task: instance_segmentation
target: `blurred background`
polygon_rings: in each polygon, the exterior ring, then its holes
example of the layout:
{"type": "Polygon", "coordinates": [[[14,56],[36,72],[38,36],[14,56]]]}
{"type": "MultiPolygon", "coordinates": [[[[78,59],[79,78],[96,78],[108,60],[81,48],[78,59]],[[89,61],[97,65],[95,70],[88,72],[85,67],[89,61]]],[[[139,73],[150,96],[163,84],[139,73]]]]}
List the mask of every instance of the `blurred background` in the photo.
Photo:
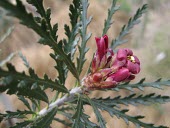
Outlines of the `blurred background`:
{"type": "MultiPolygon", "coordinates": [[[[127,47],[133,49],[134,53],[141,61],[142,70],[133,82],[138,81],[145,77],[147,82],[153,81],[159,78],[167,79],[170,78],[169,63],[170,65],[170,21],[170,0],[127,0],[129,1],[122,0],[118,0],[118,4],[121,5],[121,10],[116,13],[113,18],[114,23],[108,32],[109,39],[110,43],[119,33],[123,25],[127,23],[129,18],[134,15],[137,9],[146,3],[149,5],[149,10],[145,13],[141,19],[141,23],[133,28],[131,32],[127,37],[129,39],[128,43],[122,45],[119,47],[127,47]]],[[[55,62],[50,57],[48,53],[52,52],[49,47],[40,45],[37,42],[39,38],[32,30],[22,25],[20,25],[18,20],[14,18],[6,16],[6,11],[0,8],[0,65],[2,66],[5,58],[12,58],[11,61],[16,67],[18,71],[27,70],[17,53],[20,52],[26,57],[30,64],[30,66],[34,68],[37,73],[41,78],[45,72],[53,79],[58,75],[54,68],[55,62]]],[[[88,12],[88,16],[93,16],[93,19],[87,31],[92,32],[92,36],[88,43],[89,51],[86,56],[87,60],[85,65],[89,65],[92,59],[92,55],[96,49],[94,37],[101,37],[104,21],[107,16],[107,11],[111,4],[111,0],[89,0],[90,4],[88,12]]],[[[156,103],[149,106],[140,105],[136,107],[129,105],[130,111],[128,114],[133,115],[145,115],[146,117],[143,121],[150,123],[152,122],[157,125],[163,124],[170,127],[170,103],[162,105],[156,103]]],[[[44,0],[45,7],[51,7],[52,11],[52,24],[59,22],[59,39],[66,37],[64,34],[64,24],[69,24],[69,5],[72,0],[44,0]]],[[[24,109],[24,105],[14,96],[9,96],[2,93],[0,95],[0,112],[4,112],[5,110],[9,110],[13,111],[19,109],[24,109]]],[[[123,121],[116,118],[117,117],[111,118],[107,113],[103,112],[105,118],[107,122],[107,128],[131,128],[135,127],[131,123],[128,127],[123,121]]],[[[111,92],[106,94],[103,92],[95,91],[89,97],[105,97],[109,96],[113,97],[119,95],[125,96],[131,93],[127,91],[111,92]]],[[[142,92],[136,90],[138,94],[146,94],[155,92],[159,94],[170,95],[170,89],[164,87],[164,90],[160,90],[151,88],[147,88],[142,92]]],[[[70,74],[67,80],[66,85],[70,89],[74,84],[74,79],[70,74]]],[[[91,120],[95,122],[96,118],[91,109],[87,107],[85,110],[91,116],[91,120]]],[[[33,12],[36,16],[35,8],[25,3],[25,0],[22,0],[27,7],[28,12],[33,12]]],[[[8,128],[10,124],[10,120],[0,124],[0,128],[8,128]]],[[[65,127],[54,122],[52,127],[58,127],[65,128],[65,127]]],[[[88,67],[84,67],[83,70],[82,77],[84,76],[88,67]]],[[[49,91],[49,94],[52,98],[53,94],[49,91]]],[[[15,0],[11,0],[14,4],[15,4],[15,0]]],[[[126,108],[128,106],[122,106],[122,108],[126,108]]]]}

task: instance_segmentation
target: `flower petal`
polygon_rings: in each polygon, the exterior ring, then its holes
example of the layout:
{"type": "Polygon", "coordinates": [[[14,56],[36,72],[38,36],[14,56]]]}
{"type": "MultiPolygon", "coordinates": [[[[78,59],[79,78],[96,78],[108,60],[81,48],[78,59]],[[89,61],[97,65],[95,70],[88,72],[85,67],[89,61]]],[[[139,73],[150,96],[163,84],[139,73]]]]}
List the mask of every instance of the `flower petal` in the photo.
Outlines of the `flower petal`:
{"type": "Polygon", "coordinates": [[[125,49],[119,49],[117,53],[117,58],[120,62],[121,61],[127,58],[127,53],[125,49]]]}
{"type": "Polygon", "coordinates": [[[93,73],[93,78],[94,82],[100,82],[102,79],[102,74],[100,73],[95,73],[94,75],[93,73]]]}
{"type": "Polygon", "coordinates": [[[113,81],[120,82],[125,80],[130,76],[130,72],[129,71],[127,68],[122,68],[120,69],[115,73],[110,76],[111,77],[113,78],[113,81]]]}
{"type": "Polygon", "coordinates": [[[108,49],[108,37],[109,36],[105,35],[103,37],[105,41],[105,48],[108,49]]]}
{"type": "Polygon", "coordinates": [[[126,79],[129,81],[135,79],[135,75],[131,75],[126,79]]]}
{"type": "Polygon", "coordinates": [[[123,50],[126,50],[127,56],[132,56],[133,54],[132,50],[131,50],[127,48],[123,50]]]}
{"type": "Polygon", "coordinates": [[[134,63],[128,60],[127,65],[127,67],[131,73],[136,74],[140,72],[140,65],[136,63],[134,63]]]}
{"type": "Polygon", "coordinates": [[[122,61],[120,61],[116,59],[113,64],[112,67],[119,68],[123,67],[124,65],[125,67],[126,61],[124,58],[122,61]]]}
{"type": "Polygon", "coordinates": [[[95,40],[96,38],[97,50],[97,55],[99,55],[100,61],[107,52],[108,46],[108,37],[106,36],[102,36],[104,37],[98,38],[96,36],[95,40]]]}

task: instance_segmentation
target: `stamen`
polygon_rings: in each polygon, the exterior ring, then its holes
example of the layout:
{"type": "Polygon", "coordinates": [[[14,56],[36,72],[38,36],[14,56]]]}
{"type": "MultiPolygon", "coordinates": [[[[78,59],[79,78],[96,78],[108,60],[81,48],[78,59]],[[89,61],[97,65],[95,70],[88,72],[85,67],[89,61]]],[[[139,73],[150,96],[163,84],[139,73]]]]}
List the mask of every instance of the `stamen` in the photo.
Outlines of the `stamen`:
{"type": "Polygon", "coordinates": [[[127,59],[134,63],[135,63],[135,59],[134,56],[127,56],[127,59]]]}

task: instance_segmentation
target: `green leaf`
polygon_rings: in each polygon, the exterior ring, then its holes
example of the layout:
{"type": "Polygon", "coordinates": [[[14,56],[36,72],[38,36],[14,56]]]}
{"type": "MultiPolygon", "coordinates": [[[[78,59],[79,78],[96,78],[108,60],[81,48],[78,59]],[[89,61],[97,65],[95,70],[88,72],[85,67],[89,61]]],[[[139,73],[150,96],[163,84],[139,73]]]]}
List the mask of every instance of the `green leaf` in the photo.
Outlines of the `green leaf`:
{"type": "Polygon", "coordinates": [[[129,84],[127,83],[118,85],[117,87],[112,89],[112,90],[119,91],[121,89],[125,89],[133,92],[133,88],[134,90],[135,88],[143,91],[145,87],[151,87],[159,89],[162,89],[161,85],[164,86],[170,86],[170,80],[163,80],[159,79],[154,82],[145,82],[144,83],[145,79],[140,80],[138,83],[133,84],[129,84]]]}
{"type": "MultiPolygon", "coordinates": [[[[80,122],[81,128],[99,128],[97,125],[89,120],[90,117],[84,113],[82,113],[80,122]]],[[[73,115],[72,114],[61,111],[59,113],[66,117],[72,122],[74,122],[73,117],[72,119],[73,115]]]]}
{"type": "Polygon", "coordinates": [[[28,101],[29,100],[26,100],[23,96],[19,96],[18,99],[22,101],[26,107],[30,110],[32,110],[30,105],[28,101]]]}
{"type": "MultiPolygon", "coordinates": [[[[29,70],[30,76],[26,75],[24,72],[22,73],[16,71],[14,67],[10,64],[7,64],[8,67],[8,71],[6,71],[0,68],[0,77],[4,77],[8,80],[5,82],[9,82],[8,84],[13,81],[15,82],[16,81],[18,83],[23,80],[29,83],[30,85],[31,83],[30,87],[35,83],[36,83],[41,86],[42,86],[42,85],[46,87],[44,88],[51,88],[60,92],[68,92],[66,88],[63,86],[59,84],[57,80],[55,80],[55,82],[51,80],[46,76],[48,75],[44,75],[47,77],[44,77],[44,79],[39,78],[34,72],[34,70],[30,68],[29,70]]],[[[17,86],[16,84],[15,86],[17,86]]]]}
{"type": "Polygon", "coordinates": [[[72,24],[72,30],[76,25],[77,27],[77,24],[80,13],[81,9],[80,11],[80,7],[81,3],[80,5],[80,0],[73,0],[73,4],[71,4],[69,8],[70,12],[69,14],[70,20],[71,26],[72,24]]]}
{"type": "MultiPolygon", "coordinates": [[[[55,60],[56,64],[55,68],[57,69],[58,73],[58,77],[60,84],[64,86],[65,82],[65,80],[67,76],[68,68],[67,70],[66,66],[63,61],[60,57],[55,55],[51,53],[50,56],[55,60]]],[[[59,43],[61,46],[59,47],[62,47],[62,39],[59,43]]]]}
{"type": "Polygon", "coordinates": [[[141,7],[143,8],[139,8],[134,16],[135,17],[130,18],[128,22],[128,24],[123,26],[121,31],[119,35],[116,39],[112,41],[111,47],[114,49],[115,48],[119,45],[123,44],[124,43],[128,41],[122,38],[125,37],[128,33],[129,35],[129,31],[137,24],[141,22],[140,21],[139,19],[142,15],[142,14],[146,12],[147,8],[147,4],[145,4],[141,7]]]}
{"type": "Polygon", "coordinates": [[[83,112],[82,117],[83,122],[81,123],[84,123],[85,127],[86,128],[86,127],[89,128],[99,128],[99,126],[98,125],[94,123],[89,120],[90,116],[89,116],[84,113],[83,112]]]}
{"type": "Polygon", "coordinates": [[[95,99],[93,100],[97,100],[97,101],[102,103],[102,102],[107,105],[110,106],[114,107],[115,106],[120,105],[118,104],[130,105],[128,104],[134,105],[141,104],[146,105],[150,105],[155,103],[159,103],[162,104],[168,102],[170,102],[170,98],[169,96],[165,96],[157,95],[154,93],[150,93],[152,94],[145,95],[141,95],[137,96],[137,94],[132,94],[126,97],[121,98],[121,96],[118,96],[114,98],[110,98],[110,97],[103,99],[104,98],[95,99]]]}
{"type": "Polygon", "coordinates": [[[30,75],[31,76],[27,76],[24,72],[22,73],[17,72],[13,66],[7,63],[8,71],[6,71],[0,68],[0,78],[2,78],[0,81],[1,89],[0,87],[0,92],[3,92],[7,90],[7,93],[10,94],[15,94],[25,96],[31,98],[38,99],[44,101],[48,103],[48,98],[45,92],[41,88],[42,84],[45,88],[51,88],[56,90],[60,92],[67,92],[67,90],[65,87],[58,84],[57,81],[54,82],[47,78],[43,79],[38,78],[38,77],[31,68],[29,71],[30,75]],[[37,85],[37,87],[34,86],[37,85]]]}
{"type": "Polygon", "coordinates": [[[27,0],[28,3],[34,6],[37,10],[36,9],[37,13],[39,13],[41,17],[39,18],[41,19],[40,23],[43,24],[43,25],[45,29],[43,30],[48,31],[50,31],[50,33],[49,33],[53,38],[56,42],[57,40],[57,38],[56,33],[58,29],[58,25],[57,24],[53,26],[53,29],[52,27],[50,21],[51,23],[51,16],[50,18],[51,14],[51,10],[49,7],[46,11],[44,8],[43,4],[43,0],[27,0]]]}
{"type": "Polygon", "coordinates": [[[111,116],[115,116],[114,115],[118,117],[119,118],[121,118],[128,124],[129,121],[133,123],[137,126],[140,127],[140,126],[146,128],[168,128],[165,126],[154,126],[154,124],[151,124],[145,123],[139,120],[140,119],[145,118],[142,116],[136,116],[132,117],[134,116],[130,116],[126,114],[125,113],[129,110],[118,110],[107,105],[103,103],[99,102],[95,100],[92,100],[93,104],[98,108],[102,110],[104,110],[108,112],[111,116]]]}
{"type": "Polygon", "coordinates": [[[105,21],[103,31],[103,35],[102,33],[103,37],[105,35],[112,24],[112,21],[111,20],[113,15],[119,8],[119,6],[116,6],[116,4],[117,0],[112,0],[112,5],[110,9],[108,9],[108,16],[106,20],[105,21]]]}
{"type": "Polygon", "coordinates": [[[20,52],[18,53],[20,57],[23,61],[25,66],[28,68],[30,68],[30,67],[29,63],[24,55],[20,52]]]}
{"type": "Polygon", "coordinates": [[[80,22],[79,24],[78,20],[80,13],[80,0],[73,0],[73,4],[71,4],[69,8],[70,12],[69,15],[70,19],[71,27],[70,27],[67,25],[64,26],[65,32],[66,36],[67,34],[68,40],[69,41],[64,40],[64,51],[67,53],[71,53],[71,58],[73,59],[74,54],[76,50],[76,45],[78,44],[79,38],[76,38],[76,36],[77,36],[80,25],[80,22]]]}
{"type": "Polygon", "coordinates": [[[50,112],[45,115],[34,120],[32,124],[30,124],[29,128],[49,128],[49,127],[52,122],[52,120],[53,120],[55,115],[56,115],[57,110],[55,107],[54,109],[50,111],[50,112]]]}
{"type": "MultiPolygon", "coordinates": [[[[44,25],[43,25],[45,29],[43,30],[48,31],[49,29],[51,37],[53,37],[54,40],[57,41],[57,38],[56,33],[58,29],[58,24],[55,24],[52,29],[52,27],[50,22],[51,20],[50,16],[51,14],[51,9],[48,8],[46,12],[43,6],[42,0],[41,1],[33,0],[28,0],[28,2],[37,8],[37,12],[41,15],[42,19],[43,22],[44,20],[44,25]]],[[[53,58],[57,64],[56,69],[58,70],[60,83],[62,84],[66,83],[65,82],[66,75],[68,70],[65,67],[65,64],[63,63],[63,59],[58,62],[58,59],[55,59],[54,58],[53,56],[53,58]],[[62,68],[63,66],[64,68],[62,68]]],[[[74,39],[78,32],[75,31],[77,31],[77,27],[76,30],[72,29],[75,30],[71,33],[71,37],[68,37],[69,41],[68,44],[69,44],[68,46],[73,52],[74,55],[75,49],[74,39]],[[73,48],[72,46],[73,43],[73,48]]],[[[76,72],[75,69],[73,70],[70,67],[71,72],[73,71],[74,73],[73,75],[78,79],[79,79],[77,74],[76,76],[76,72]]],[[[58,46],[62,48],[63,47],[59,46],[62,42],[60,42],[59,41],[58,46]]],[[[70,58],[72,59],[73,58],[68,55],[69,58],[68,58],[71,62],[70,58]]],[[[74,65],[72,62],[71,65],[72,65],[74,69],[75,68],[74,65]]],[[[65,51],[67,55],[70,51],[69,52],[65,51]]],[[[54,57],[57,58],[58,53],[55,56],[57,57],[54,57]]],[[[75,16],[73,17],[77,19],[75,16]]],[[[65,46],[64,48],[66,48],[65,46]]]]}
{"type": "Polygon", "coordinates": [[[97,119],[99,123],[101,128],[106,128],[106,124],[105,126],[106,123],[98,109],[98,105],[97,107],[95,103],[94,105],[94,103],[91,99],[86,96],[86,101],[92,106],[97,119]]]}
{"type": "Polygon", "coordinates": [[[43,0],[26,0],[29,4],[33,5],[37,10],[36,9],[37,13],[39,13],[41,16],[42,18],[45,14],[45,11],[43,7],[43,0]]]}
{"type": "Polygon", "coordinates": [[[28,121],[19,122],[21,123],[16,123],[16,125],[12,127],[9,128],[26,128],[24,127],[28,125],[33,121],[29,120],[26,120],[28,121]]]}
{"type": "Polygon", "coordinates": [[[77,69],[79,74],[81,73],[82,69],[83,66],[85,61],[86,61],[85,56],[86,52],[87,54],[88,48],[86,46],[87,41],[88,41],[91,36],[91,33],[87,34],[86,35],[87,31],[87,27],[90,22],[91,22],[92,18],[93,17],[91,17],[87,19],[87,11],[89,4],[88,5],[88,0],[81,0],[82,10],[81,17],[80,15],[81,26],[80,33],[82,41],[78,48],[79,50],[79,57],[77,59],[77,69]]]}
{"type": "Polygon", "coordinates": [[[1,116],[6,119],[16,118],[21,119],[26,118],[26,115],[33,114],[35,114],[35,112],[31,111],[24,110],[24,111],[17,110],[16,112],[8,111],[6,111],[6,114],[2,114],[0,113],[1,116]]]}
{"type": "MultiPolygon", "coordinates": [[[[16,0],[17,4],[15,5],[14,5],[7,1],[0,1],[0,6],[8,10],[10,15],[18,18],[19,20],[20,18],[21,23],[32,29],[39,35],[42,37],[40,42],[51,47],[55,52],[55,55],[59,55],[67,66],[70,71],[75,77],[75,78],[79,80],[79,76],[75,66],[71,59],[71,57],[64,52],[62,48],[59,47],[55,39],[55,38],[52,37],[47,29],[44,29],[44,27],[48,27],[47,28],[50,26],[46,26],[43,27],[36,23],[36,22],[32,14],[26,12],[26,10],[24,6],[21,2],[20,0],[16,0]]],[[[46,21],[42,20],[44,23],[42,22],[45,25],[45,23],[46,21]]],[[[46,18],[42,18],[44,19],[46,18]]]]}
{"type": "Polygon", "coordinates": [[[72,124],[72,128],[79,128],[80,126],[81,119],[80,121],[80,119],[82,114],[83,108],[83,104],[80,96],[79,95],[76,109],[76,112],[73,117],[74,121],[73,126],[72,124]]]}
{"type": "Polygon", "coordinates": [[[67,126],[70,127],[72,126],[72,123],[69,123],[64,120],[62,120],[58,118],[56,118],[52,119],[67,126]]]}

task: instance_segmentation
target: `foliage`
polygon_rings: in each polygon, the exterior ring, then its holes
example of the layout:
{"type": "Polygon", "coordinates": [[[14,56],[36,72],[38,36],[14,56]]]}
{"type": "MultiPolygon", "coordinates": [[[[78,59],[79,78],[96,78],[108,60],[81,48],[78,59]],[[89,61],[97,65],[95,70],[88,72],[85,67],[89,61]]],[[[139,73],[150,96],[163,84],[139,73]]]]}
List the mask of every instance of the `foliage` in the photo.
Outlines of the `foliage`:
{"type": "MultiPolygon", "coordinates": [[[[6,10],[10,16],[18,18],[22,24],[30,28],[40,36],[38,43],[49,46],[54,52],[49,54],[55,62],[55,68],[59,74],[55,80],[51,80],[46,74],[41,79],[30,66],[25,56],[20,53],[19,54],[28,70],[28,73],[22,72],[18,72],[12,64],[8,63],[9,59],[6,59],[0,67],[0,92],[5,92],[10,95],[16,95],[21,102],[26,106],[26,110],[8,111],[4,113],[0,113],[0,121],[7,119],[11,119],[15,118],[24,120],[15,124],[12,128],[26,127],[33,128],[49,128],[53,120],[69,127],[76,128],[106,128],[107,119],[104,119],[102,111],[105,111],[109,113],[111,117],[115,116],[124,120],[128,125],[131,121],[136,127],[155,128],[166,128],[166,126],[159,126],[141,121],[144,117],[140,115],[136,116],[127,115],[128,110],[129,112],[128,105],[130,104],[135,106],[140,104],[145,105],[149,105],[155,103],[165,103],[170,101],[170,96],[159,95],[156,93],[144,94],[140,95],[133,89],[138,89],[143,92],[145,88],[149,87],[163,89],[162,85],[170,86],[170,80],[163,80],[159,79],[153,82],[145,82],[145,79],[142,79],[138,82],[133,84],[128,82],[124,83],[121,83],[114,88],[105,89],[101,89],[104,93],[107,91],[119,92],[120,90],[125,89],[134,93],[124,97],[121,96],[104,98],[93,98],[88,96],[89,91],[84,88],[81,82],[80,76],[86,60],[85,56],[88,51],[88,47],[86,45],[92,34],[87,32],[88,27],[93,17],[87,17],[88,6],[89,6],[88,0],[74,0],[70,6],[69,9],[70,24],[65,24],[64,27],[66,38],[59,41],[57,33],[58,29],[58,23],[51,25],[51,8],[44,9],[43,0],[27,0],[27,3],[35,7],[36,11],[39,15],[35,17],[31,13],[27,13],[25,5],[20,0],[16,0],[16,6],[7,0],[0,0],[0,6],[6,10]],[[67,77],[69,71],[77,80],[75,84],[76,87],[69,91],[65,86],[65,82],[67,77]],[[88,105],[92,107],[98,123],[91,122],[84,108],[88,105]],[[50,101],[48,94],[45,90],[50,88],[56,94],[54,98],[50,101]],[[42,110],[41,103],[43,100],[48,106],[42,110]],[[61,119],[56,115],[61,115],[69,120],[69,121],[61,119]],[[127,109],[121,109],[119,105],[126,105],[127,109]],[[77,49],[78,56],[74,56],[77,49]],[[32,118],[27,118],[29,114],[32,118]]],[[[121,31],[117,38],[113,40],[111,46],[113,49],[127,41],[124,38],[134,26],[140,22],[139,18],[148,9],[146,4],[139,8],[133,18],[130,18],[128,24],[123,26],[121,31]]],[[[113,0],[110,8],[108,11],[108,16],[104,23],[104,26],[102,35],[106,34],[112,24],[112,15],[120,8],[116,4],[117,0],[113,0]]],[[[10,34],[11,30],[10,28],[0,41],[1,43],[10,34]]]]}
{"type": "Polygon", "coordinates": [[[147,8],[147,4],[145,4],[140,8],[139,8],[134,16],[134,17],[129,19],[128,24],[123,26],[121,31],[117,38],[114,40],[112,42],[111,46],[113,49],[117,47],[117,46],[127,42],[128,41],[122,38],[125,37],[128,33],[129,35],[130,28],[131,30],[134,26],[135,25],[139,23],[140,23],[139,17],[140,18],[141,17],[143,13],[145,13],[147,8]]]}

